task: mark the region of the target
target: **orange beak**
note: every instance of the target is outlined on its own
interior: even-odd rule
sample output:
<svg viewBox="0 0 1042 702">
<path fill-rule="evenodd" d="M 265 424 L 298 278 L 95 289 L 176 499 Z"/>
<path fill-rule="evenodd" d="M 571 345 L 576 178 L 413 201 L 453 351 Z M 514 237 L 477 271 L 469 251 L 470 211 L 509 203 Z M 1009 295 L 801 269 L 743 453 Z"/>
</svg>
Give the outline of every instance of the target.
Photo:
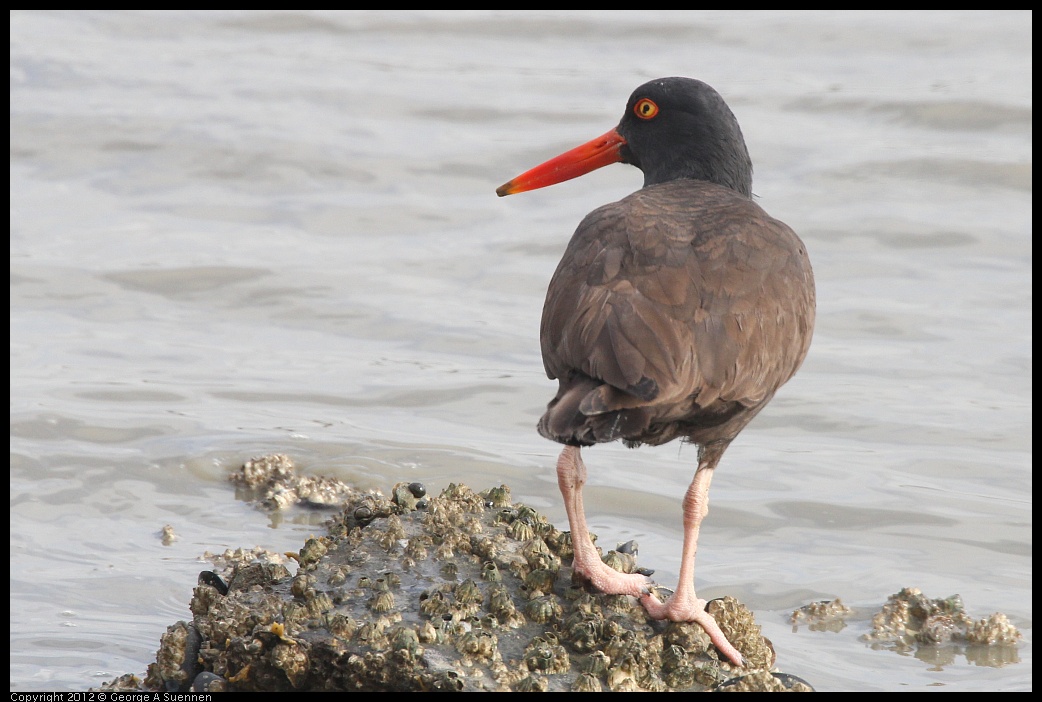
<svg viewBox="0 0 1042 702">
<path fill-rule="evenodd" d="M 602 167 L 622 160 L 620 149 L 627 141 L 613 129 L 603 135 L 568 151 L 541 164 L 520 175 L 498 188 L 496 192 L 500 197 L 545 187 L 578 177 Z"/>
</svg>

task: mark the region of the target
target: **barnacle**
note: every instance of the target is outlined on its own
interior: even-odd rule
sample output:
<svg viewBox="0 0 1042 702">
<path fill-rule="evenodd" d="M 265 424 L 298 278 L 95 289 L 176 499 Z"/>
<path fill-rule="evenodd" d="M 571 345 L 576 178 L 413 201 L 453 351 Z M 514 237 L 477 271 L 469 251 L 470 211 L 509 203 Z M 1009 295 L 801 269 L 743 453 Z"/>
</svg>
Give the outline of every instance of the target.
<svg viewBox="0 0 1042 702">
<path fill-rule="evenodd" d="M 562 611 L 561 606 L 557 600 L 556 596 L 552 595 L 539 596 L 529 601 L 525 607 L 525 615 L 531 621 L 543 624 L 559 619 Z"/>
<path fill-rule="evenodd" d="M 540 636 L 534 637 L 525 650 L 524 661 L 530 671 L 551 674 L 564 673 L 570 669 L 571 664 L 569 655 L 566 650 L 552 634 L 547 633 Z"/>
</svg>

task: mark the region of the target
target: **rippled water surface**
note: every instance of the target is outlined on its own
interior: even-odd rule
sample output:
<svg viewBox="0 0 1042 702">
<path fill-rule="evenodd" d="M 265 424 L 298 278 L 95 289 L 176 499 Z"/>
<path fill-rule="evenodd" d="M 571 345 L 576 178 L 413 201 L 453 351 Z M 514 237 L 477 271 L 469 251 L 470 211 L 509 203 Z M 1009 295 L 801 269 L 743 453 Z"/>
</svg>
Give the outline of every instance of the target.
<svg viewBox="0 0 1042 702">
<path fill-rule="evenodd" d="M 819 308 L 815 341 L 803 369 L 729 449 L 713 482 L 711 514 L 703 526 L 696 581 L 703 596 L 736 595 L 751 607 L 779 652 L 779 666 L 824 690 L 1031 689 L 1031 345 L 1032 38 L 1030 13 L 337 13 L 14 13 L 11 23 L 11 688 L 76 690 L 146 667 L 166 626 L 185 617 L 202 552 L 240 546 L 294 550 L 319 524 L 276 521 L 235 500 L 224 478 L 242 459 L 272 451 L 287 453 L 305 469 L 384 489 L 400 479 L 424 481 L 433 491 L 459 480 L 480 489 L 506 482 L 515 496 L 566 524 L 552 469 L 558 449 L 533 429 L 556 385 L 543 375 L 537 330 L 545 286 L 582 215 L 641 186 L 639 170 L 619 165 L 546 190 L 498 200 L 494 188 L 519 172 L 614 126 L 633 87 L 653 77 L 689 74 L 717 87 L 740 119 L 757 170 L 753 188 L 765 209 L 801 234 L 816 268 Z M 642 561 L 671 586 L 680 564 L 680 500 L 695 466 L 695 449 L 673 444 L 636 451 L 609 445 L 584 452 L 592 474 L 586 507 L 603 544 L 638 539 Z M 1001 666 L 958 653 L 924 659 L 870 648 L 859 639 L 874 608 L 905 585 L 939 598 L 959 593 L 975 617 L 1005 611 L 1027 637 Z M 807 602 L 839 596 L 857 612 L 839 634 L 792 630 L 787 614 Z M 181 537 L 165 547 L 157 534 L 166 523 Z"/>
</svg>

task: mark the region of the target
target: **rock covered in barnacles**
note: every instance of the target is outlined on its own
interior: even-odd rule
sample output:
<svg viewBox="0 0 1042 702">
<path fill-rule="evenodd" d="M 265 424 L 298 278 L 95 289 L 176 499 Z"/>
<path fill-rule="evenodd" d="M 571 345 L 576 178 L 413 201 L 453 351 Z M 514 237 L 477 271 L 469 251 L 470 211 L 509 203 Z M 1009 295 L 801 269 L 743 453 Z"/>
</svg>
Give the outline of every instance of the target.
<svg viewBox="0 0 1042 702">
<path fill-rule="evenodd" d="M 917 588 L 906 588 L 890 596 L 880 611 L 872 617 L 872 630 L 862 638 L 878 648 L 887 648 L 901 652 L 914 651 L 917 657 L 937 665 L 951 664 L 959 653 L 978 665 L 999 666 L 1019 661 L 1016 644 L 1023 636 L 1004 614 L 996 613 L 985 619 L 975 619 L 966 613 L 962 598 L 957 595 L 941 599 L 930 599 Z"/>
<path fill-rule="evenodd" d="M 167 636 L 157 657 L 157 672 L 144 685 L 149 688 L 254 690 L 425 691 L 707 690 L 740 672 L 719 655 L 699 625 L 650 621 L 634 598 L 603 595 L 571 581 L 571 540 L 531 507 L 511 502 L 505 485 L 480 493 L 453 483 L 435 496 L 418 483 L 395 484 L 389 499 L 377 493 L 355 493 L 328 524 L 328 535 L 311 537 L 293 557 L 297 572 L 243 552 L 242 558 L 226 557 L 201 577 L 191 603 L 193 622 L 177 625 L 198 634 L 197 668 L 186 669 L 185 636 Z M 714 617 L 751 665 L 773 666 L 773 653 L 747 610 L 731 598 L 712 603 Z M 637 572 L 634 547 L 620 547 L 608 559 L 617 567 Z M 255 463 L 241 480 L 260 481 L 264 471 Z M 287 463 L 272 458 L 269 469 L 286 477 Z"/>
<path fill-rule="evenodd" d="M 297 475 L 292 459 L 284 455 L 276 454 L 251 459 L 228 477 L 230 481 L 243 488 L 247 497 L 257 500 L 259 505 L 272 510 L 282 510 L 298 505 L 315 508 L 335 509 L 353 497 L 356 492 L 352 487 L 335 478 Z"/>
<path fill-rule="evenodd" d="M 145 685 L 171 692 L 188 690 L 196 676 L 200 671 L 198 660 L 202 638 L 195 625 L 181 621 L 170 626 L 161 638 L 156 662 L 150 665 L 145 681 Z"/>
</svg>

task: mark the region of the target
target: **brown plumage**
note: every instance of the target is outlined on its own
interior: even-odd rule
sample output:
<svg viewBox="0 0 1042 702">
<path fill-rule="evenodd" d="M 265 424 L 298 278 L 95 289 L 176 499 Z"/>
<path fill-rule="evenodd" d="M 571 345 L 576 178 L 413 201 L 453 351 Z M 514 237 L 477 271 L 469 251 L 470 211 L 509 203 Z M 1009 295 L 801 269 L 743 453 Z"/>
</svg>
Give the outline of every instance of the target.
<svg viewBox="0 0 1042 702">
<path fill-rule="evenodd" d="M 634 164 L 645 172 L 645 188 L 593 211 L 579 224 L 548 287 L 540 333 L 546 375 L 559 381 L 559 390 L 538 424 L 542 436 L 566 444 L 558 463 L 558 476 L 576 546 L 573 571 L 606 592 L 638 595 L 653 618 L 699 621 L 721 651 L 737 665 L 742 660 L 695 595 L 693 565 L 699 525 L 705 515 L 711 474 L 727 446 L 799 368 L 809 348 L 814 323 L 815 295 L 811 267 L 803 244 L 789 227 L 768 215 L 751 199 L 751 164 L 738 123 L 718 93 L 706 84 L 682 77 L 648 82 L 633 93 L 619 127 L 528 172 L 499 188 L 502 195 L 550 185 L 617 161 Z M 685 537 L 679 588 L 665 605 L 648 592 L 643 576 L 618 574 L 603 564 L 589 539 L 580 495 L 586 472 L 578 447 L 619 440 L 630 446 L 661 444 L 678 438 L 699 444 L 699 465 L 684 500 Z"/>
<path fill-rule="evenodd" d="M 566 444 L 587 445 L 622 439 L 632 444 L 659 444 L 681 437 L 699 444 L 733 438 L 795 372 L 808 350 L 813 323 L 814 293 L 809 263 L 803 246 L 791 229 L 770 217 L 751 200 L 727 188 L 703 181 L 677 180 L 648 187 L 588 215 L 578 227 L 549 285 L 540 332 L 543 358 L 548 377 L 560 380 L 560 389 L 539 424 L 541 435 Z"/>
</svg>

